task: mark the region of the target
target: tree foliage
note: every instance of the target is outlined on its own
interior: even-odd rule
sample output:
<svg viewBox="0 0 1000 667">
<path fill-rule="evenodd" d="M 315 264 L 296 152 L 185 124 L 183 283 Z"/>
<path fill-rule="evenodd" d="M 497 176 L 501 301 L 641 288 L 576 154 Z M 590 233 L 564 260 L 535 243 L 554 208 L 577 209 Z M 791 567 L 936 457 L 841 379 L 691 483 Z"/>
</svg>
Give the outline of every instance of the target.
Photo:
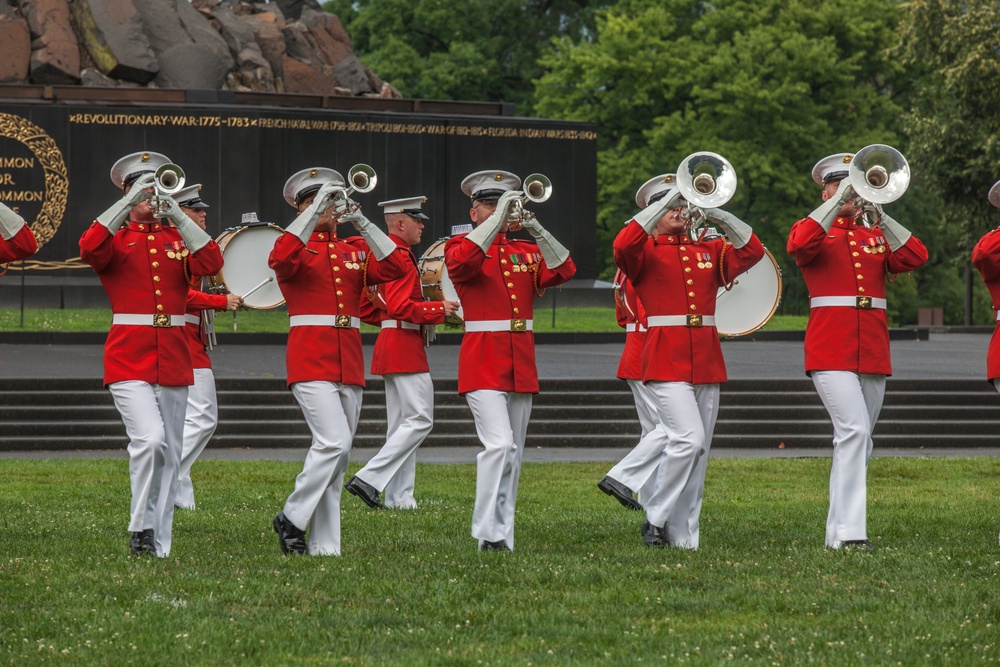
<svg viewBox="0 0 1000 667">
<path fill-rule="evenodd" d="M 441 0 L 332 0 L 323 6 L 327 10 L 338 15 L 352 40 L 354 50 L 365 63 L 409 98 L 452 99 L 514 102 L 522 114 L 530 109 L 533 92 L 532 80 L 542 72 L 537 59 L 552 37 L 586 35 L 593 27 L 594 8 L 603 4 L 595 0 L 468 0 L 460 2 Z"/>
</svg>

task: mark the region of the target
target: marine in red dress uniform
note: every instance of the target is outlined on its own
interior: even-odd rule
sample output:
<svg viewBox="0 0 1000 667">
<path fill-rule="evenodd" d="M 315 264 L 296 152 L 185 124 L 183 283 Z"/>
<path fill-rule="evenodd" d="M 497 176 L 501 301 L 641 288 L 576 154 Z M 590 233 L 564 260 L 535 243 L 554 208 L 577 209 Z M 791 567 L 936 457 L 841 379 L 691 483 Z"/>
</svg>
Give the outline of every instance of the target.
<svg viewBox="0 0 1000 667">
<path fill-rule="evenodd" d="M 914 270 L 926 262 L 928 255 L 924 244 L 889 216 L 882 214 L 879 224 L 869 228 L 860 220 L 861 210 L 854 205 L 854 192 L 847 177 L 853 155 L 845 153 L 828 156 L 816 164 L 811 175 L 822 188 L 823 205 L 791 227 L 787 248 L 801 270 L 810 295 L 810 314 L 805 337 L 805 372 L 810 375 L 834 425 L 834 449 L 830 483 L 830 504 L 826 529 L 826 545 L 831 548 L 852 547 L 871 548 L 866 529 L 866 472 L 873 444 L 872 433 L 881 410 L 886 376 L 891 374 L 885 283 L 888 275 Z"/>
<path fill-rule="evenodd" d="M 0 202 L 0 264 L 4 264 L 29 257 L 38 251 L 37 239 L 22 217 Z M 7 267 L 2 267 L 1 276 L 5 271 Z"/>
<path fill-rule="evenodd" d="M 370 289 L 361 297 L 362 320 L 381 327 L 373 352 L 371 372 L 384 377 L 388 427 L 386 441 L 380 450 L 346 485 L 347 490 L 372 507 L 411 509 L 417 506 L 414 496 L 416 451 L 432 429 L 434 389 L 426 357 L 423 328 L 443 323 L 446 316 L 456 313 L 458 303 L 453 301 L 424 301 L 416 257 L 410 248 L 420 242 L 425 220 L 429 219 L 420 208 L 427 198 L 421 196 L 381 202 L 389 237 L 396 245 L 396 252 L 408 267 L 404 277 Z M 385 490 L 385 505 L 378 496 Z"/>
<path fill-rule="evenodd" d="M 81 258 L 95 269 L 111 301 L 113 319 L 104 350 L 104 382 L 114 398 L 130 439 L 129 450 L 132 493 L 130 530 L 132 552 L 169 556 L 173 512 L 188 387 L 193 381 L 192 360 L 183 325 L 190 277 L 215 274 L 222 266 L 222 254 L 216 243 L 185 215 L 170 196 L 161 196 L 159 217 L 167 218 L 177 226 L 170 226 L 154 216 L 148 201 L 154 170 L 170 161 L 159 153 L 139 152 L 120 159 L 111 170 L 112 182 L 125 189 L 125 196 L 97 218 L 80 239 Z"/>
<path fill-rule="evenodd" d="M 175 506 L 184 509 L 195 509 L 194 489 L 190 474 L 191 468 L 215 432 L 218 422 L 218 402 L 212 365 L 208 352 L 215 345 L 214 324 L 214 311 L 219 310 L 235 310 L 243 303 L 239 295 L 207 293 L 200 289 L 204 281 L 202 277 L 192 276 L 185 317 L 185 328 L 192 358 L 194 382 L 189 388 L 185 416 L 182 453 L 179 468 Z M 200 197 L 201 183 L 184 187 L 174 195 L 184 213 L 203 230 L 207 229 L 206 221 L 208 205 Z"/>
<path fill-rule="evenodd" d="M 698 526 L 706 463 L 717 416 L 720 383 L 726 381 L 726 371 L 715 323 L 717 289 L 753 266 L 764 254 L 764 249 L 748 225 L 720 209 L 705 209 L 706 218 L 726 231 L 729 240 L 718 235 L 690 237 L 688 221 L 682 216 L 684 203 L 671 173 L 649 179 L 637 192 L 637 202 L 643 207 L 615 238 L 614 246 L 615 261 L 632 283 L 645 309 L 648 329 L 642 355 L 642 380 L 655 399 L 660 426 L 668 438 L 658 465 L 655 487 L 646 504 L 642 535 L 647 546 L 697 548 L 699 544 Z"/>
<path fill-rule="evenodd" d="M 301 408 L 312 433 L 312 443 L 291 495 L 273 522 L 283 554 L 340 555 L 340 495 L 351 446 L 360 412 L 365 373 L 360 332 L 360 298 L 364 287 L 402 277 L 408 268 L 393 242 L 358 211 L 349 211 L 344 204 L 345 181 L 339 172 L 325 168 L 312 168 L 295 173 L 286 183 L 283 196 L 300 214 L 276 241 L 269 260 L 287 304 L 290 322 L 287 350 L 287 382 Z M 336 223 L 351 221 L 364 238 L 337 238 Z M 304 538 L 309 527 L 308 545 Z"/>
<path fill-rule="evenodd" d="M 566 249 L 528 213 L 522 225 L 535 238 L 535 243 L 507 238 L 508 214 L 523 197 L 518 176 L 504 171 L 481 171 L 464 178 L 461 190 L 472 199 L 471 219 L 478 226 L 470 233 L 453 237 L 445 244 L 445 264 L 464 310 L 465 332 L 459 352 L 458 391 L 465 396 L 475 419 L 478 436 L 485 450 L 477 456 L 476 498 L 471 531 L 483 550 L 512 551 L 514 542 L 514 517 L 519 474 L 533 394 L 539 391 L 532 330 L 534 298 L 546 288 L 564 283 L 575 275 L 576 268 Z"/>
<path fill-rule="evenodd" d="M 984 235 L 975 246 L 972 253 L 972 263 L 978 269 L 991 297 L 996 321 L 1000 323 L 1000 229 L 994 229 Z M 991 338 L 987 353 L 986 378 L 1000 392 L 1000 341 L 1000 325 L 997 325 Z M 1000 180 L 989 191 L 989 202 L 1000 209 Z"/>
</svg>

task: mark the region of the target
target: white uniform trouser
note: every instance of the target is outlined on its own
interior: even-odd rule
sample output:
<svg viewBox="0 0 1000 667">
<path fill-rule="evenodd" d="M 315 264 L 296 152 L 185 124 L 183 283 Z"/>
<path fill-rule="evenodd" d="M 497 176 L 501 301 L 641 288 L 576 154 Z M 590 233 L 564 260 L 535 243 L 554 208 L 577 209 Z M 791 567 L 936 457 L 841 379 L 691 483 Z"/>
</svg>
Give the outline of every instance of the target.
<svg viewBox="0 0 1000 667">
<path fill-rule="evenodd" d="M 172 524 L 177 476 L 182 448 L 184 417 L 188 386 L 164 386 L 138 381 L 123 381 L 107 385 L 121 416 L 130 440 L 128 447 L 131 488 L 131 498 L 129 532 L 139 532 L 149 529 L 154 531 L 156 554 L 162 557 L 169 556 L 172 539 Z"/>
<path fill-rule="evenodd" d="M 308 553 L 312 555 L 340 555 L 340 500 L 344 474 L 348 464 L 350 451 L 360 414 L 363 390 L 360 386 L 320 381 L 294 383 L 291 388 L 312 433 L 312 442 L 305 459 L 303 470 L 296 478 L 294 490 L 287 500 L 283 510 L 286 518 L 303 531 L 309 526 Z"/>
<path fill-rule="evenodd" d="M 882 408 L 886 379 L 885 375 L 861 375 L 848 371 L 812 371 L 811 376 L 818 393 L 832 421 L 834 430 L 833 451 L 829 490 L 830 502 L 826 528 L 826 547 L 839 548 L 844 541 L 867 539 L 866 520 L 866 476 L 873 445 L 872 433 Z"/>
<path fill-rule="evenodd" d="M 637 445 L 608 472 L 608 476 L 638 493 L 638 503 L 644 506 L 655 489 L 657 467 L 667 441 L 667 434 L 659 425 L 655 398 L 641 381 L 629 379 L 627 382 L 632 392 L 641 428 L 641 436 Z"/>
<path fill-rule="evenodd" d="M 387 439 L 382 448 L 357 474 L 360 479 L 381 491 L 385 490 L 385 506 L 410 509 L 417 507 L 414 497 L 416 450 L 430 432 L 433 424 L 433 412 L 434 392 L 433 383 L 429 372 L 384 375 L 387 416 Z"/>
<path fill-rule="evenodd" d="M 211 368 L 194 368 L 194 384 L 189 388 L 187 400 L 183 438 L 183 450 L 180 462 L 175 502 L 178 507 L 194 509 L 195 503 L 193 485 L 190 475 L 191 467 L 208 443 L 215 431 L 218 423 L 218 406 L 214 375 Z"/>
<path fill-rule="evenodd" d="M 667 441 L 658 465 L 655 488 L 645 507 L 647 521 L 656 526 L 665 527 L 670 545 L 690 549 L 697 549 L 699 545 L 699 520 L 703 497 L 708 455 L 718 414 L 720 390 L 720 384 L 695 385 L 679 382 L 650 382 L 646 385 L 656 400 L 660 426 L 666 433 Z"/>
<path fill-rule="evenodd" d="M 473 513 L 471 535 L 479 541 L 480 547 L 484 541 L 496 542 L 503 540 L 512 551 L 514 543 L 514 518 L 518 483 L 527 427 L 530 417 L 533 394 L 487 390 L 477 390 L 466 393 L 466 399 L 474 417 L 478 436 L 484 449 L 477 457 L 476 498 Z"/>
</svg>

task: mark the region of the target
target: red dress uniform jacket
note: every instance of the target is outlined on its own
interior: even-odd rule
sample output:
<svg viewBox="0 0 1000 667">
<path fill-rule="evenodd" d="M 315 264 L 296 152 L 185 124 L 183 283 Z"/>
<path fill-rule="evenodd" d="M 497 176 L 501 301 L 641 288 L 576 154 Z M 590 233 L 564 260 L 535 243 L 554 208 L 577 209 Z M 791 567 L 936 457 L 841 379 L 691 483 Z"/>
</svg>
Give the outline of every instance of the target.
<svg viewBox="0 0 1000 667">
<path fill-rule="evenodd" d="M 307 245 L 293 234 L 283 233 L 276 241 L 269 258 L 269 265 L 275 272 L 290 315 L 316 315 L 360 317 L 360 301 L 365 279 L 371 285 L 402 277 L 407 267 L 399 253 L 393 253 L 381 262 L 376 259 L 363 239 L 359 237 L 340 239 L 328 232 L 313 232 Z M 332 326 L 290 326 L 286 353 L 287 385 L 308 381 L 323 381 L 363 386 L 365 374 L 360 332 L 358 328 L 339 328 Z"/>
<path fill-rule="evenodd" d="M 554 269 L 550 269 L 542 258 L 536 243 L 508 238 L 501 232 L 494 240 L 488 254 L 461 234 L 450 239 L 445 244 L 445 260 L 448 272 L 461 302 L 466 321 L 532 319 L 536 285 L 539 290 L 564 283 L 575 275 L 576 268 L 571 258 Z M 466 332 L 461 343 L 457 391 L 461 394 L 477 390 L 491 390 L 522 393 L 538 393 L 538 382 L 532 332 Z"/>
<path fill-rule="evenodd" d="M 906 272 L 919 267 L 927 261 L 928 253 L 922 242 L 913 235 L 898 251 L 892 252 L 878 227 L 868 229 L 851 219 L 838 217 L 827 234 L 815 220 L 804 218 L 792 226 L 786 249 L 795 259 L 802 272 L 810 298 L 832 296 L 885 298 L 885 274 Z M 892 375 L 886 310 L 836 306 L 811 308 L 805 336 L 805 371 L 840 370 L 864 374 Z"/>
<path fill-rule="evenodd" d="M 614 259 L 633 284 L 648 318 L 655 316 L 715 315 L 717 292 L 723 281 L 729 282 L 758 262 L 764 256 L 764 249 L 755 234 L 743 248 L 737 249 L 720 237 L 694 241 L 685 235 L 659 235 L 655 240 L 637 223 L 631 221 L 617 236 L 614 242 Z M 726 381 L 727 376 L 716 327 L 656 326 L 648 329 L 642 355 L 642 382 L 657 381 L 713 384 Z"/>
<path fill-rule="evenodd" d="M 619 268 L 614 282 L 620 286 L 615 290 L 616 316 L 620 327 L 633 330 L 626 332 L 626 340 L 617 373 L 618 378 L 624 380 L 642 380 L 641 357 L 646 337 L 646 315 L 645 310 L 638 298 L 633 285 Z"/>
<path fill-rule="evenodd" d="M 184 316 L 189 286 L 184 267 L 194 276 L 214 275 L 222 268 L 223 260 L 219 247 L 213 240 L 196 253 L 182 255 L 186 250 L 181 234 L 173 227 L 163 226 L 160 222 L 146 223 L 127 222 L 113 237 L 104 226 L 95 221 L 80 239 L 81 258 L 95 269 L 106 291 L 114 314 L 158 314 Z M 104 385 L 122 381 L 139 381 L 166 386 L 185 386 L 193 383 L 191 354 L 184 327 L 162 327 L 112 324 L 107 338 L 104 355 Z"/>
<path fill-rule="evenodd" d="M 981 238 L 973 250 L 972 255 L 972 261 L 980 273 L 989 291 L 995 312 L 1000 308 L 1000 229 L 989 232 Z M 1000 327 L 996 327 L 989 345 L 987 356 L 987 379 L 991 381 L 1000 377 Z"/>
<path fill-rule="evenodd" d="M 14 236 L 7 240 L 0 237 L 0 263 L 7 263 L 28 257 L 34 254 L 38 249 L 37 241 L 29 227 L 25 223 Z"/>
<path fill-rule="evenodd" d="M 397 246 L 396 253 L 407 266 L 406 274 L 402 278 L 380 285 L 373 296 L 373 301 L 362 295 L 362 320 L 378 325 L 387 320 L 392 320 L 420 325 L 436 325 L 444 322 L 443 304 L 439 301 L 424 301 L 417 261 L 408 244 L 397 236 L 389 234 Z M 374 346 L 371 370 L 372 374 L 423 373 L 429 372 L 422 330 L 397 328 L 381 329 Z"/>
<path fill-rule="evenodd" d="M 191 287 L 188 294 L 187 309 L 186 314 L 199 317 L 198 325 L 189 321 L 185 326 L 185 330 L 189 344 L 192 358 L 193 368 L 212 368 L 211 361 L 206 349 L 206 345 L 202 335 L 201 315 L 203 310 L 225 310 L 229 304 L 225 294 L 209 294 Z"/>
</svg>

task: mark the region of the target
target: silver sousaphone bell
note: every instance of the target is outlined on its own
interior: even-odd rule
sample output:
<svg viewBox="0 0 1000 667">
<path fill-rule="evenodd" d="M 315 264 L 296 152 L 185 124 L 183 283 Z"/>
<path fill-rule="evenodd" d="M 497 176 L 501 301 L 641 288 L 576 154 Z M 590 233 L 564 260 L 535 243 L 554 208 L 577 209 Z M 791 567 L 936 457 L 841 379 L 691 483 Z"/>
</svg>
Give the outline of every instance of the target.
<svg viewBox="0 0 1000 667">
<path fill-rule="evenodd" d="M 897 150 L 887 145 L 873 144 L 860 149 L 854 156 L 848 168 L 848 176 L 851 186 L 862 200 L 875 204 L 887 204 L 899 199 L 906 190 L 910 181 L 910 169 L 904 156 Z"/>
</svg>

